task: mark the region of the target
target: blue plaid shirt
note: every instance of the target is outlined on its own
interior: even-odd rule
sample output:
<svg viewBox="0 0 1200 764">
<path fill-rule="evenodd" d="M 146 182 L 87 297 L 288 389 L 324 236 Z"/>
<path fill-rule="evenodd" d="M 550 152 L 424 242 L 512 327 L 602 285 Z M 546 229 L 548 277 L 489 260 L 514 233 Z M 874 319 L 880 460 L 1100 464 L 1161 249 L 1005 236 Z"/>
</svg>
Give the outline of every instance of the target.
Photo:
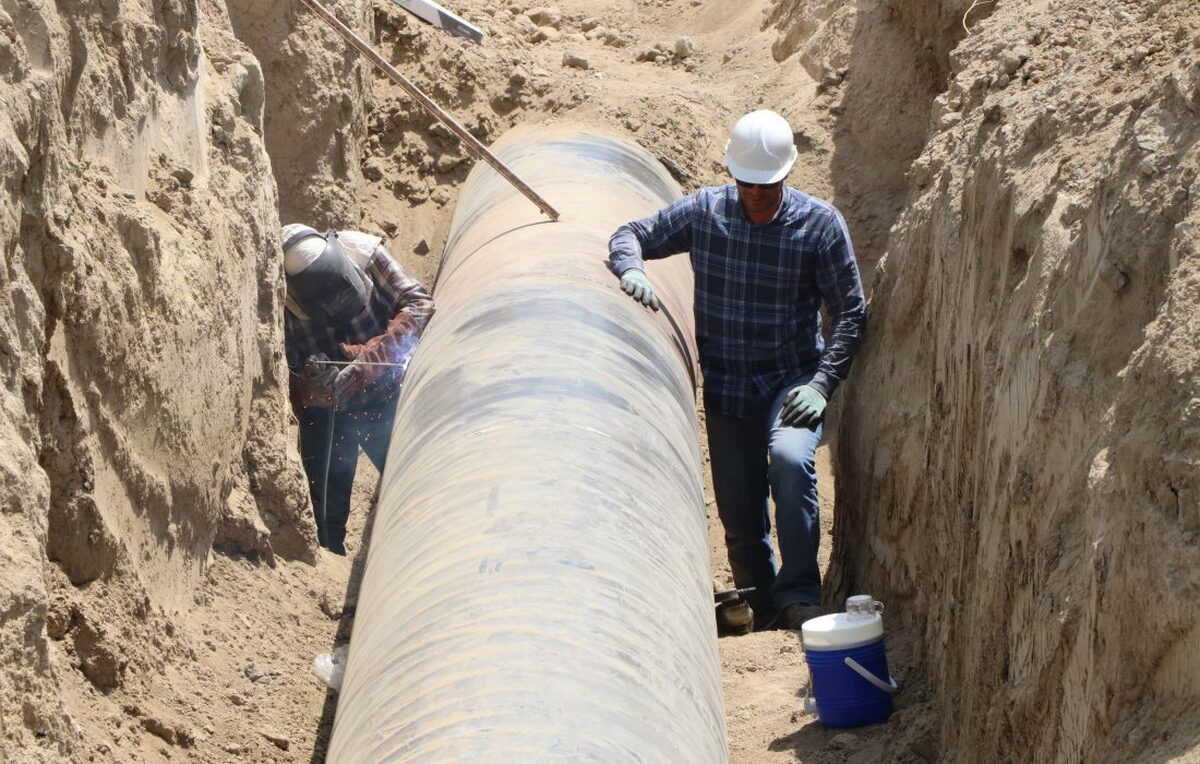
<svg viewBox="0 0 1200 764">
<path fill-rule="evenodd" d="M 687 251 L 695 274 L 695 324 L 707 405 L 719 413 L 738 416 L 761 412 L 782 388 L 812 376 L 810 384 L 828 399 L 846 375 L 865 328 L 866 306 L 858 269 L 845 222 L 833 205 L 786 186 L 779 213 L 768 224 L 754 224 L 745 216 L 734 184 L 721 187 L 704 188 L 643 219 L 620 226 L 610 240 L 609 266 L 619 276 L 630 268 L 643 268 L 643 259 L 657 259 Z M 830 342 L 826 348 L 819 309 L 823 300 L 833 321 Z"/>
</svg>

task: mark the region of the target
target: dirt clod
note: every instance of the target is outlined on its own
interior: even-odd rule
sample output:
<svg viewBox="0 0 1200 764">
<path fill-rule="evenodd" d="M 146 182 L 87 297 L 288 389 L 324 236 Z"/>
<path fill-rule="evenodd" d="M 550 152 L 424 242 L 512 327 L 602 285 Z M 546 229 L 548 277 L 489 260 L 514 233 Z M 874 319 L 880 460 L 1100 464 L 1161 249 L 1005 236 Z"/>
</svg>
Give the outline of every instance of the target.
<svg viewBox="0 0 1200 764">
<path fill-rule="evenodd" d="M 286 736 L 274 731 L 265 730 L 260 734 L 268 741 L 281 750 L 285 751 L 289 750 L 291 743 L 290 739 Z"/>
<path fill-rule="evenodd" d="M 551 27 L 557 29 L 561 27 L 562 23 L 562 14 L 558 9 L 550 7 L 538 7 L 530 10 L 526 12 L 526 16 L 535 24 L 542 27 Z"/>
<path fill-rule="evenodd" d="M 564 67 L 586 70 L 590 68 L 589 59 L 573 52 L 567 52 L 563 54 L 562 63 Z"/>
</svg>

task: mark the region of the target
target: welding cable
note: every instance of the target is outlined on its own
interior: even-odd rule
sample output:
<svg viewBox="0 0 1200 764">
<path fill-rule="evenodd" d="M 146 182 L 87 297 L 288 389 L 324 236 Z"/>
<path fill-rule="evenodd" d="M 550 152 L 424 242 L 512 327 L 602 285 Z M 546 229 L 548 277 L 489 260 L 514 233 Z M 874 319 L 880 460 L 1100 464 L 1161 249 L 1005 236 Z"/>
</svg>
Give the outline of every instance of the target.
<svg viewBox="0 0 1200 764">
<path fill-rule="evenodd" d="M 337 412 L 336 408 L 331 408 L 329 433 L 323 471 L 322 486 L 322 495 L 319 537 L 323 535 L 327 544 L 330 543 L 327 519 L 328 484 L 334 439 L 336 430 Z"/>
</svg>

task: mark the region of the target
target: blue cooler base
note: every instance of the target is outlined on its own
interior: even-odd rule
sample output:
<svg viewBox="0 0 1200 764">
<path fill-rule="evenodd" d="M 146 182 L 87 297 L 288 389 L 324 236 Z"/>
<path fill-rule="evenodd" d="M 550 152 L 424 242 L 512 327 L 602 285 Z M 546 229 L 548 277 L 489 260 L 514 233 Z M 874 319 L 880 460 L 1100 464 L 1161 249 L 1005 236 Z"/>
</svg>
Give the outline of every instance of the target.
<svg viewBox="0 0 1200 764">
<path fill-rule="evenodd" d="M 884 639 L 854 648 L 834 650 L 805 650 L 819 721 L 826 726 L 841 728 L 861 726 L 885 721 L 893 711 L 892 696 L 876 687 L 846 665 L 844 659 L 850 657 L 884 682 L 889 682 L 890 676 L 887 665 Z"/>
</svg>

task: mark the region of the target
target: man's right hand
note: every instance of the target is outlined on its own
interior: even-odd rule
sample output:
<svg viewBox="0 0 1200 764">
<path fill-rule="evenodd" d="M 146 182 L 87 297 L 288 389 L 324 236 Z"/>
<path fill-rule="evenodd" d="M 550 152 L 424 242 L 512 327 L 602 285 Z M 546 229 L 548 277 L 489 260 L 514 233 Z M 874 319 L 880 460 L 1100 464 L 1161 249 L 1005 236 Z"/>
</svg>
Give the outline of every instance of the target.
<svg viewBox="0 0 1200 764">
<path fill-rule="evenodd" d="M 660 303 L 646 275 L 641 269 L 632 268 L 627 270 L 622 274 L 620 284 L 623 291 L 645 306 L 655 311 L 660 310 Z"/>
<path fill-rule="evenodd" d="M 807 384 L 794 386 L 787 394 L 784 405 L 781 410 L 780 417 L 782 423 L 789 426 L 798 427 L 815 428 L 821 421 L 827 405 L 827 400 L 821 392 Z"/>
<path fill-rule="evenodd" d="M 323 354 L 318 358 L 313 356 L 302 369 L 296 382 L 296 394 L 302 407 L 312 407 L 329 408 L 333 406 L 333 382 L 336 376 L 336 368 L 318 363 L 317 360 L 326 360 Z"/>
</svg>

